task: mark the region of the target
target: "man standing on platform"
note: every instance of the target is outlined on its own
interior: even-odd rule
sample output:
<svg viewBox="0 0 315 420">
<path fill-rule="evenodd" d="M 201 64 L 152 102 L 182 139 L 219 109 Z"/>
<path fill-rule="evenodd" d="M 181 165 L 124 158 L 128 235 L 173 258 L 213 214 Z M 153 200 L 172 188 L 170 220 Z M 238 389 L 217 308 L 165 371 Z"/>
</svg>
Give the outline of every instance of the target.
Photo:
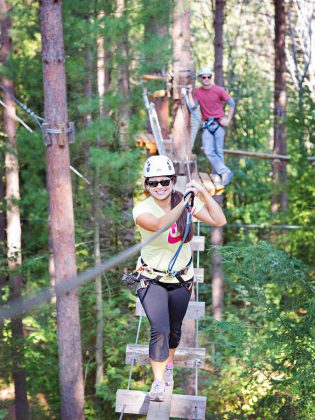
<svg viewBox="0 0 315 420">
<path fill-rule="evenodd" d="M 187 88 L 189 102 L 194 110 L 200 104 L 201 113 L 203 122 L 202 143 L 205 154 L 210 162 L 213 169 L 214 184 L 227 186 L 233 177 L 233 173 L 224 163 L 224 155 L 223 151 L 225 134 L 225 129 L 230 123 L 234 114 L 235 102 L 230 96 L 222 87 L 215 85 L 212 81 L 212 69 L 209 67 L 202 67 L 198 74 L 202 86 L 195 89 L 192 93 L 192 87 L 190 84 Z M 227 116 L 225 116 L 223 105 L 224 101 L 228 103 L 229 107 Z"/>
</svg>

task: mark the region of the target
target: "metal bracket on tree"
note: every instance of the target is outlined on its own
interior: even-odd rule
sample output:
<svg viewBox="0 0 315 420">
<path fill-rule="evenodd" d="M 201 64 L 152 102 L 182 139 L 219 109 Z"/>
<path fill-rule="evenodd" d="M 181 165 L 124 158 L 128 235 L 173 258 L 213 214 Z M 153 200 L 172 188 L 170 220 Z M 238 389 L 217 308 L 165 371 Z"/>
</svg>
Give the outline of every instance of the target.
<svg viewBox="0 0 315 420">
<path fill-rule="evenodd" d="M 57 124 L 57 128 L 51 128 L 48 123 L 43 123 L 42 126 L 43 137 L 43 141 L 46 146 L 52 145 L 52 140 L 51 135 L 54 134 L 60 135 L 58 137 L 58 145 L 62 147 L 66 145 L 66 141 L 67 139 L 69 144 L 75 143 L 74 142 L 74 133 L 75 131 L 74 126 L 74 122 L 69 122 L 67 123 L 63 123 Z"/>
</svg>

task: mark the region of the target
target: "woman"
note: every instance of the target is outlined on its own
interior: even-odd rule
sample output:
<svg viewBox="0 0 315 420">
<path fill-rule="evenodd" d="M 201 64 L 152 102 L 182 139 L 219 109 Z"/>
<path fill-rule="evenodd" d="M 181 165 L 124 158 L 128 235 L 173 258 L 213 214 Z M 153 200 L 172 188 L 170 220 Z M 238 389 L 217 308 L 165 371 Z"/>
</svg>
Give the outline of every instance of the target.
<svg viewBox="0 0 315 420">
<path fill-rule="evenodd" d="M 176 177 L 173 163 L 167 156 L 151 156 L 144 164 L 144 186 L 148 198 L 136 205 L 133 210 L 133 216 L 136 224 L 139 228 L 143 240 L 172 220 L 176 213 L 182 210 L 175 223 L 141 250 L 141 256 L 138 261 L 137 270 L 149 280 L 144 287 L 140 288 L 137 292 L 151 326 L 151 336 L 149 348 L 149 355 L 153 371 L 154 379 L 149 396 L 151 400 L 164 401 L 165 385 L 173 384 L 173 358 L 180 341 L 182 321 L 185 315 L 189 303 L 194 272 L 192 262 L 192 255 L 189 242 L 193 235 L 193 226 L 191 225 L 189 233 L 172 270 L 172 275 L 167 273 L 168 266 L 177 249 L 181 242 L 185 230 L 187 217 L 183 195 L 175 190 Z M 186 191 L 192 191 L 195 196 L 192 212 L 195 218 L 211 226 L 222 226 L 227 222 L 220 207 L 208 193 L 205 188 L 193 180 L 186 186 Z M 206 205 L 197 197 L 202 196 Z"/>
</svg>

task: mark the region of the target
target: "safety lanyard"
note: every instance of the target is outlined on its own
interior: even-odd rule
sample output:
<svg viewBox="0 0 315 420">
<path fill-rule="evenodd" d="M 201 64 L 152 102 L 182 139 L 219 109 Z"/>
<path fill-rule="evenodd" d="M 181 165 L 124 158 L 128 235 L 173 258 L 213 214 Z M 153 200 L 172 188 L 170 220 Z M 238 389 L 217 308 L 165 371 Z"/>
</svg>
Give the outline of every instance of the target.
<svg viewBox="0 0 315 420">
<path fill-rule="evenodd" d="M 192 221 L 192 210 L 194 203 L 194 196 L 192 193 L 191 204 L 187 203 L 185 207 L 187 210 L 187 214 L 185 231 L 182 239 L 180 244 L 177 249 L 168 266 L 167 273 L 172 277 L 176 277 L 176 271 L 173 271 L 174 266 L 181 250 L 184 244 L 189 233 L 190 228 Z"/>
</svg>

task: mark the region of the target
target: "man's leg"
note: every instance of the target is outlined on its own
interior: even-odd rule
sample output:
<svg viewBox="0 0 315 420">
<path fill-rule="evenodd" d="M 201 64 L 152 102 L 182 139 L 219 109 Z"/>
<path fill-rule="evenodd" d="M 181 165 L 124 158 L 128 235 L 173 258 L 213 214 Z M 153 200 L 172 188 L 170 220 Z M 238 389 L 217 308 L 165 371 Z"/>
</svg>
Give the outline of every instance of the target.
<svg viewBox="0 0 315 420">
<path fill-rule="evenodd" d="M 202 143 L 204 152 L 211 164 L 213 171 L 213 173 L 221 175 L 223 173 L 227 170 L 226 166 L 224 164 L 224 157 L 222 160 L 222 156 L 218 155 L 217 150 L 218 149 L 215 144 L 215 139 L 214 135 L 210 133 L 207 129 L 204 129 L 202 135 Z M 224 134 L 222 140 L 221 138 L 222 144 L 222 153 L 223 155 L 223 150 Z M 217 131 L 221 129 L 224 131 L 221 126 Z"/>
<path fill-rule="evenodd" d="M 230 181 L 233 176 L 233 174 L 229 168 L 224 164 L 224 153 L 223 148 L 224 150 L 225 129 L 224 128 L 220 126 L 216 131 L 214 134 L 214 139 L 215 139 L 214 143 L 216 154 L 220 160 L 221 162 L 221 169 L 219 173 L 221 177 L 223 185 L 227 185 Z"/>
</svg>

